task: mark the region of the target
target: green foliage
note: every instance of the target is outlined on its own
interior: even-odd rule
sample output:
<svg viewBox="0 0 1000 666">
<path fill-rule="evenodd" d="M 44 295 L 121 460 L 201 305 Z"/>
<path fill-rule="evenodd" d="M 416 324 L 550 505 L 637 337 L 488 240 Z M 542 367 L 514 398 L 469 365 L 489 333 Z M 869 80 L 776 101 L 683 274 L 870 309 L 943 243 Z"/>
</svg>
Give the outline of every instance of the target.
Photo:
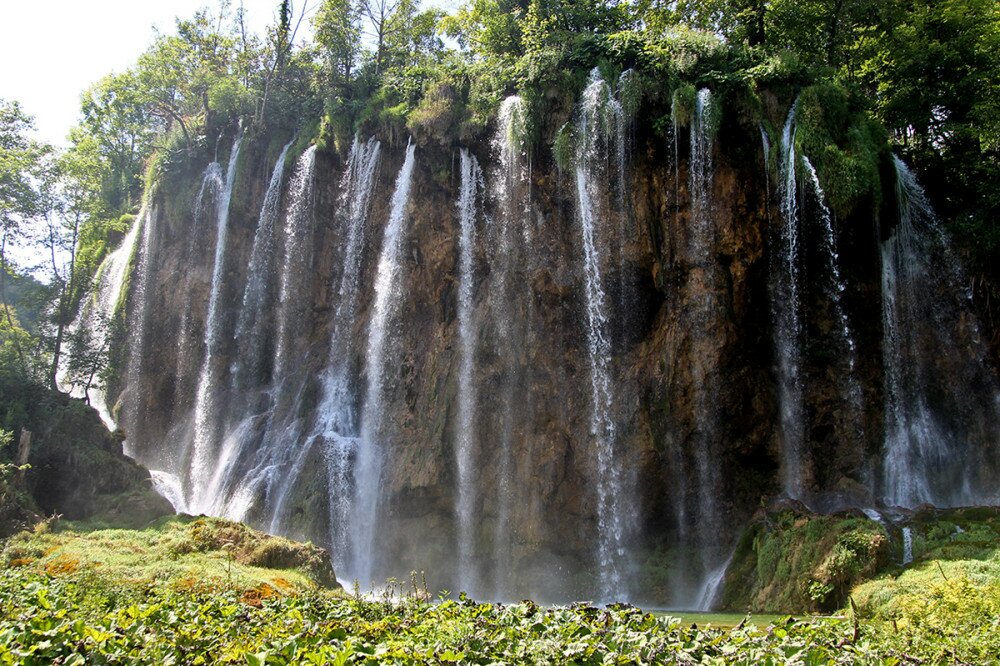
<svg viewBox="0 0 1000 666">
<path fill-rule="evenodd" d="M 796 140 L 798 151 L 807 156 L 815 167 L 832 211 L 843 219 L 848 218 L 859 204 L 867 203 L 869 211 L 876 211 L 881 203 L 882 188 L 879 173 L 879 165 L 887 150 L 887 137 L 884 131 L 866 116 L 857 98 L 852 96 L 842 87 L 832 83 L 825 82 L 813 85 L 803 90 L 799 97 Z"/>
<path fill-rule="evenodd" d="M 576 150 L 576 139 L 574 129 L 570 123 L 566 123 L 560 128 L 555 137 L 553 144 L 553 154 L 555 163 L 560 171 L 568 171 L 572 166 L 575 158 Z"/>
<path fill-rule="evenodd" d="M 527 601 L 511 605 L 477 603 L 467 598 L 430 600 L 415 574 L 409 583 L 390 581 L 385 591 L 370 598 L 317 588 L 291 570 L 255 569 L 238 561 L 245 528 L 221 521 L 174 519 L 140 532 L 109 530 L 79 532 L 55 525 L 17 536 L 2 551 L 6 567 L 0 571 L 0 663 L 207 663 L 260 664 L 434 663 L 717 663 L 892 664 L 906 660 L 984 662 L 996 646 L 997 595 L 958 582 L 930 590 L 931 604 L 909 607 L 893 627 L 880 620 L 857 619 L 857 624 L 834 618 L 726 621 L 699 618 L 702 628 L 667 614 L 648 614 L 628 605 L 543 607 Z"/>
<path fill-rule="evenodd" d="M 4 293 L 6 300 L 16 313 L 19 326 L 29 333 L 34 333 L 43 315 L 43 310 L 49 298 L 49 288 L 31 276 L 8 272 L 5 278 Z"/>
<path fill-rule="evenodd" d="M 685 84 L 674 91 L 671 106 L 671 118 L 674 124 L 679 127 L 689 127 L 694 116 L 697 100 L 697 90 L 695 86 L 691 84 Z"/>
<path fill-rule="evenodd" d="M 723 603 L 726 608 L 767 612 L 786 612 L 805 609 L 829 611 L 841 607 L 853 585 L 874 575 L 889 558 L 888 536 L 878 523 L 862 518 L 827 516 L 802 517 L 787 511 L 771 515 L 747 530 L 742 539 L 726 581 Z"/>
</svg>

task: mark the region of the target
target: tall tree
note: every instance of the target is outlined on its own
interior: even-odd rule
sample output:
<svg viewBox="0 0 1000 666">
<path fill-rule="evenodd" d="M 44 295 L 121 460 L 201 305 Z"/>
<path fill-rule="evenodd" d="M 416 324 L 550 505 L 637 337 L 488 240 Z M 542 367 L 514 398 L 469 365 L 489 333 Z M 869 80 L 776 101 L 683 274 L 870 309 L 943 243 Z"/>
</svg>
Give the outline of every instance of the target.
<svg viewBox="0 0 1000 666">
<path fill-rule="evenodd" d="M 46 210 L 47 203 L 43 183 L 47 182 L 49 159 L 52 153 L 51 147 L 31 139 L 29 133 L 33 127 L 33 119 L 23 111 L 17 102 L 10 102 L 0 99 L 0 300 L 8 330 L 15 331 L 19 329 L 5 292 L 7 276 L 13 269 L 10 259 L 10 246 L 21 244 L 29 237 L 32 221 Z M 25 350 L 20 346 L 20 336 L 14 336 L 10 338 L 21 367 L 27 368 Z"/>
</svg>

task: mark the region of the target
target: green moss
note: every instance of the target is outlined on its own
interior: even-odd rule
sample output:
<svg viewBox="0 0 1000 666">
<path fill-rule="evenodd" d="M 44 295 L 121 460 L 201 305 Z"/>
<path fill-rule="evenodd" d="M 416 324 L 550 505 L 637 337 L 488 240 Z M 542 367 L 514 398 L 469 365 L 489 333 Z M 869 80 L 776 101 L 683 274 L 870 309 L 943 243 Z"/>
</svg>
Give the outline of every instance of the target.
<svg viewBox="0 0 1000 666">
<path fill-rule="evenodd" d="M 419 104 L 406 116 L 406 125 L 418 142 L 422 143 L 433 141 L 444 146 L 449 146 L 456 142 L 462 125 L 466 118 L 465 110 L 458 91 L 454 86 L 446 82 L 434 82 L 425 93 Z"/>
<path fill-rule="evenodd" d="M 24 532 L 10 539 L 0 556 L 4 563 L 29 560 L 31 568 L 52 575 L 82 575 L 98 573 L 104 578 L 137 586 L 158 582 L 180 587 L 224 585 L 249 590 L 266 583 L 278 589 L 304 589 L 317 584 L 337 588 L 325 551 L 315 547 L 260 533 L 239 523 L 211 518 L 171 517 L 142 530 L 94 529 L 95 525 L 66 523 L 33 532 Z"/>
<path fill-rule="evenodd" d="M 911 607 L 930 604 L 933 597 L 954 592 L 952 585 L 959 581 L 977 588 L 984 594 L 991 594 L 1000 584 L 1000 510 L 990 507 L 968 509 L 928 510 L 917 514 L 909 524 L 912 536 L 914 562 L 905 568 L 894 566 L 888 567 L 880 578 L 858 585 L 851 593 L 862 617 L 896 620 L 911 612 Z M 901 561 L 902 553 L 898 548 L 894 555 L 895 562 Z"/>
<path fill-rule="evenodd" d="M 888 150 L 887 133 L 864 113 L 859 101 L 851 96 L 846 89 L 834 83 L 824 82 L 806 87 L 800 94 L 797 115 L 796 145 L 799 152 L 808 157 L 815 168 L 827 198 L 828 207 L 841 219 L 847 219 L 860 205 L 869 210 L 877 210 L 881 203 L 882 189 L 878 166 Z"/>
<path fill-rule="evenodd" d="M 854 584 L 873 575 L 888 559 L 888 536 L 878 523 L 863 518 L 828 516 L 802 516 L 790 511 L 768 515 L 750 527 L 742 537 L 726 580 L 723 602 L 727 608 L 741 611 L 776 612 L 829 611 L 840 607 Z"/>
<path fill-rule="evenodd" d="M 673 123 L 678 127 L 689 127 L 695 112 L 697 101 L 697 88 L 692 84 L 684 84 L 675 90 L 673 94 L 671 108 L 671 118 Z"/>
<path fill-rule="evenodd" d="M 568 171 L 572 166 L 574 161 L 576 140 L 574 129 L 571 123 L 566 123 L 560 127 L 556 134 L 553 144 L 553 157 L 559 171 Z"/>
</svg>

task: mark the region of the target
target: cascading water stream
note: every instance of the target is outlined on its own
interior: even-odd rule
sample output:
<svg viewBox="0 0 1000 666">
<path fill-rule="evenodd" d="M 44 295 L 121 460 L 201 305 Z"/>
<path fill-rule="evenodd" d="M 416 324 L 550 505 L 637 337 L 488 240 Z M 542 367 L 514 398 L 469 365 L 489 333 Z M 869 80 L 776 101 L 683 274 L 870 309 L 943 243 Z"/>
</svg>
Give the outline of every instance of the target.
<svg viewBox="0 0 1000 666">
<path fill-rule="evenodd" d="M 895 157 L 897 222 L 881 247 L 885 441 L 882 462 L 882 496 L 888 504 L 914 507 L 924 502 L 946 507 L 996 502 L 995 482 L 981 481 L 979 476 L 995 464 L 989 452 L 978 460 L 970 459 L 963 440 L 974 433 L 976 438 L 997 441 L 997 425 L 1000 421 L 997 384 L 985 358 L 984 348 L 965 288 L 966 280 L 924 192 L 908 167 Z"/>
<path fill-rule="evenodd" d="M 274 226 L 280 214 L 281 191 L 286 155 L 293 142 L 289 141 L 281 151 L 271 175 L 261 208 L 252 246 L 245 287 L 234 336 L 238 353 L 230 374 L 231 388 L 236 392 L 249 389 L 261 380 L 265 320 L 263 314 L 271 303 L 268 290 L 274 279 Z M 205 510 L 215 515 L 228 515 L 225 508 L 226 494 L 233 482 L 232 475 L 233 467 L 247 441 L 246 432 L 248 423 L 244 422 L 231 429 L 222 440 L 203 494 Z M 242 416 L 246 408 L 234 412 L 233 416 Z"/>
<path fill-rule="evenodd" d="M 217 201 L 217 224 L 211 288 L 206 319 L 205 336 L 205 351 L 197 386 L 195 404 L 194 427 L 191 458 L 188 476 L 189 480 L 187 505 L 194 511 L 206 510 L 212 498 L 205 496 L 206 485 L 211 473 L 215 435 L 217 420 L 215 405 L 216 395 L 221 388 L 219 384 L 218 370 L 215 366 L 215 357 L 222 341 L 220 309 L 228 235 L 229 208 L 242 139 L 242 134 L 235 139 L 230 155 L 225 182 Z"/>
<path fill-rule="evenodd" d="M 185 272 L 182 288 L 183 300 L 180 320 L 178 328 L 176 373 L 174 404 L 178 414 L 191 408 L 191 401 L 197 386 L 191 383 L 198 378 L 188 376 L 192 367 L 199 368 L 202 350 L 198 346 L 192 319 L 194 304 L 192 296 L 192 272 Z M 186 240 L 186 256 L 194 258 L 202 241 L 202 228 L 208 216 L 217 217 L 218 200 L 224 187 L 224 175 L 219 164 L 213 161 L 204 171 L 200 187 L 192 208 L 193 229 Z"/>
<path fill-rule="evenodd" d="M 323 439 L 323 454 L 327 469 L 328 502 L 330 537 L 335 565 L 341 571 L 346 565 L 348 536 L 347 527 L 351 518 L 353 496 L 350 465 L 359 443 L 359 424 L 355 406 L 358 389 L 350 371 L 350 365 L 357 343 L 354 331 L 357 322 L 365 233 L 381 156 L 381 143 L 373 137 L 363 143 L 357 135 L 352 144 L 345 172 L 341 180 L 338 216 L 346 229 L 342 271 L 339 285 L 321 403 L 311 437 Z"/>
<path fill-rule="evenodd" d="M 355 136 L 341 183 L 337 215 L 345 233 L 343 259 L 324 381 L 322 401 L 319 406 L 314 424 L 291 463 L 281 463 L 286 473 L 275 476 L 270 488 L 276 499 L 272 502 L 271 529 L 278 530 L 285 516 L 288 497 L 300 477 L 312 447 L 320 442 L 327 469 L 327 477 L 331 538 L 336 566 L 344 565 L 345 526 L 350 517 L 350 485 L 348 479 L 350 458 L 357 446 L 358 428 L 354 407 L 356 389 L 349 372 L 355 341 L 352 334 L 357 318 L 365 229 L 381 153 L 379 142 L 372 137 L 365 143 Z"/>
<path fill-rule="evenodd" d="M 402 264 L 408 206 L 413 177 L 415 147 L 411 142 L 407 148 L 404 162 L 397 178 L 377 267 L 374 302 L 368 328 L 367 377 L 361 424 L 361 438 L 354 469 L 354 509 L 352 517 L 351 542 L 353 559 L 349 575 L 364 585 L 370 584 L 374 569 L 375 544 L 379 529 L 379 504 L 381 492 L 381 467 L 385 446 L 384 393 L 387 384 L 386 369 L 387 346 L 390 341 L 392 319 L 398 309 L 403 296 Z"/>
<path fill-rule="evenodd" d="M 309 328 L 304 303 L 309 291 L 302 286 L 308 284 L 309 270 L 313 254 L 314 206 L 316 146 L 312 145 L 304 151 L 297 161 L 288 190 L 288 203 L 285 219 L 276 309 L 274 362 L 269 390 L 270 404 L 262 437 L 254 452 L 254 463 L 238 482 L 226 484 L 233 488 L 226 498 L 227 513 L 247 511 L 261 500 L 270 517 L 267 529 L 272 532 L 281 532 L 287 495 L 297 479 L 315 444 L 314 440 L 303 436 L 304 423 L 299 414 L 303 378 L 294 372 L 295 332 Z M 227 439 L 224 449 L 238 449 L 244 438 L 235 433 Z M 241 424 L 236 432 L 248 424 Z"/>
<path fill-rule="evenodd" d="M 311 247 L 307 242 L 313 230 L 313 194 L 314 190 L 316 145 L 311 145 L 301 156 L 297 162 L 289 189 L 290 201 L 286 215 L 277 315 L 277 330 L 273 376 L 273 384 L 277 385 L 285 379 L 291 359 L 293 330 L 301 330 L 303 323 L 301 318 L 302 288 L 311 255 Z"/>
<path fill-rule="evenodd" d="M 501 378 L 498 407 L 501 437 L 497 451 L 497 486 L 496 491 L 497 515 L 493 546 L 494 570 L 494 598 L 509 597 L 513 580 L 512 563 L 512 515 L 515 495 L 514 466 L 515 389 L 519 378 L 520 363 L 514 329 L 515 312 L 525 299 L 523 292 L 517 290 L 518 281 L 512 278 L 519 268 L 518 261 L 523 235 L 518 228 L 527 224 L 528 210 L 527 182 L 530 176 L 526 154 L 524 106 L 520 96 L 510 96 L 503 101 L 498 114 L 496 131 L 492 140 L 492 148 L 499 161 L 491 182 L 491 191 L 497 202 L 498 216 L 491 221 L 488 232 L 490 251 L 490 285 L 492 321 L 496 329 L 495 347 L 505 370 Z"/>
<path fill-rule="evenodd" d="M 625 555 L 625 498 L 616 446 L 616 428 L 611 409 L 615 403 L 610 369 L 611 351 L 608 326 L 608 312 L 601 270 L 602 255 L 597 216 L 597 207 L 602 193 L 600 185 L 607 171 L 608 140 L 612 137 L 616 103 L 611 97 L 608 87 L 595 68 L 583 96 L 578 114 L 575 177 L 584 266 L 587 346 L 591 378 L 591 408 L 590 433 L 596 446 L 598 518 L 597 556 L 600 568 L 601 592 L 606 600 L 623 595 Z"/>
<path fill-rule="evenodd" d="M 117 248 L 103 259 L 95 275 L 92 291 L 81 307 L 80 313 L 71 326 L 70 334 L 84 332 L 92 343 L 96 342 L 106 349 L 110 341 L 110 333 L 108 328 L 122 305 L 120 302 L 130 262 L 135 256 L 148 213 L 144 206 Z M 96 409 L 107 428 L 113 431 L 117 426 L 108 406 L 104 386 L 91 386 L 86 393 L 89 404 Z M 64 371 L 59 378 L 60 388 L 68 391 L 70 378 Z M 70 394 L 83 399 L 83 389 L 74 386 Z"/>
<path fill-rule="evenodd" d="M 126 363 L 125 378 L 127 390 L 119 419 L 126 425 L 126 432 L 135 432 L 144 412 L 144 403 L 139 391 L 144 368 L 143 355 L 149 309 L 147 294 L 149 289 L 149 276 L 152 269 L 153 227 L 159 212 L 152 203 L 148 203 L 137 221 L 141 226 L 141 240 L 128 259 L 128 265 L 132 267 L 128 298 L 132 309 L 126 316 L 128 335 L 128 359 Z M 138 455 L 134 437 L 130 435 L 123 444 L 125 454 L 134 458 Z M 126 268 L 119 291 L 124 288 L 124 281 L 130 279 Z M 156 192 L 150 192 L 146 202 L 152 202 Z"/>
<path fill-rule="evenodd" d="M 855 423 L 861 424 L 863 412 L 861 387 L 855 375 L 856 359 L 856 345 L 847 315 L 842 302 L 846 287 L 840 271 L 836 238 L 832 224 L 832 214 L 825 203 L 825 196 L 816 172 L 807 156 L 802 156 L 802 162 L 807 172 L 819 210 L 819 220 L 822 226 L 824 253 L 826 260 L 826 271 L 830 279 L 829 297 L 838 326 L 838 332 L 846 360 L 846 371 L 842 378 L 841 392 L 851 411 Z"/>
<path fill-rule="evenodd" d="M 926 383 L 921 362 L 914 363 L 908 368 L 907 357 L 922 353 L 914 332 L 918 317 L 918 299 L 927 296 L 919 292 L 919 271 L 926 268 L 916 232 L 917 225 L 929 227 L 936 224 L 930 205 L 909 169 L 899 158 L 895 157 L 898 222 L 890 237 L 882 243 L 882 299 L 885 394 L 885 448 L 883 466 L 883 483 L 885 499 L 890 503 L 907 506 L 936 501 L 926 472 L 929 467 L 943 468 L 952 454 L 949 437 L 938 424 L 928 405 L 923 389 Z"/>
<path fill-rule="evenodd" d="M 474 321 L 473 282 L 473 253 L 476 240 L 476 223 L 479 193 L 482 187 L 482 175 L 477 161 L 464 147 L 461 151 L 461 187 L 457 209 L 460 226 L 459 249 L 458 325 L 459 333 L 458 419 L 454 434 L 454 445 L 458 479 L 456 506 L 459 577 L 461 589 L 474 595 L 479 591 L 479 574 L 474 551 L 475 537 L 475 499 L 477 495 L 475 472 L 477 465 L 475 446 L 477 439 L 476 421 L 477 393 L 473 375 L 477 342 L 477 328 Z"/>
<path fill-rule="evenodd" d="M 782 133 L 778 190 L 780 198 L 780 210 L 783 223 L 775 240 L 776 250 L 772 255 L 772 274 L 771 303 L 774 325 L 780 407 L 780 424 L 782 440 L 782 473 L 784 493 L 793 498 L 801 498 L 803 494 L 803 463 L 805 440 L 804 399 L 802 380 L 802 327 L 800 311 L 799 264 L 800 246 L 800 225 L 797 192 L 795 134 L 798 100 L 789 111 Z"/>
<path fill-rule="evenodd" d="M 262 379 L 266 321 L 265 314 L 271 303 L 270 287 L 274 282 L 275 226 L 281 213 L 281 195 L 286 157 L 294 139 L 284 146 L 277 159 L 271 175 L 261 208 L 255 233 L 247 273 L 247 278 L 236 328 L 235 337 L 239 353 L 232 376 L 233 389 L 244 390 L 259 383 Z"/>
<path fill-rule="evenodd" d="M 720 542 L 724 527 L 720 519 L 721 480 L 719 475 L 720 419 L 717 406 L 718 384 L 718 363 L 715 349 L 697 354 L 692 370 L 696 435 L 693 455 L 697 481 L 695 492 L 697 499 L 696 520 L 691 537 L 699 555 L 700 577 L 695 594 L 688 604 L 694 609 L 709 610 L 725 572 L 725 564 L 720 564 L 722 550 Z M 712 206 L 715 144 L 712 123 L 714 111 L 711 91 L 706 88 L 698 91 L 690 131 L 689 190 L 691 216 L 689 249 L 692 267 L 691 278 L 700 296 L 688 323 L 696 345 L 704 344 L 702 338 L 710 339 L 721 306 L 717 294 L 718 273 L 714 252 L 716 238 Z"/>
<path fill-rule="evenodd" d="M 215 477 L 224 482 L 209 501 L 216 512 L 235 518 L 240 516 L 262 501 L 272 517 L 267 529 L 273 532 L 281 531 L 278 518 L 289 486 L 287 481 L 307 460 L 314 442 L 303 437 L 303 421 L 298 415 L 304 378 L 289 370 L 294 366 L 295 332 L 309 328 L 304 303 L 307 296 L 308 273 L 313 253 L 312 241 L 314 228 L 314 193 L 316 145 L 306 149 L 297 161 L 288 190 L 288 205 L 286 210 L 274 326 L 276 330 L 273 366 L 268 390 L 269 404 L 262 436 L 253 453 L 253 464 L 236 481 L 228 470 L 240 458 L 238 454 L 245 442 L 252 420 L 243 420 L 222 442 L 223 454 L 217 464 Z"/>
<path fill-rule="evenodd" d="M 909 527 L 903 527 L 902 530 L 903 548 L 901 564 L 905 566 L 913 562 L 913 552 L 912 529 Z"/>
</svg>

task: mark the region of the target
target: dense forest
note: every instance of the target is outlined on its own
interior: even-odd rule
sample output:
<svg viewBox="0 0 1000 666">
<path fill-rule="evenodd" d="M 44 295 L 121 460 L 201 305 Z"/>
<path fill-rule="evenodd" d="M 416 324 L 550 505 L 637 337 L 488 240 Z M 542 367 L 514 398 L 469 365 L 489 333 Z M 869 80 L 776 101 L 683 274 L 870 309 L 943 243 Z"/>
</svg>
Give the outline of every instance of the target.
<svg viewBox="0 0 1000 666">
<path fill-rule="evenodd" d="M 452 13 L 412 0 L 277 0 L 266 32 L 251 32 L 242 3 L 221 0 L 155 35 L 130 68 L 99 78 L 81 94 L 79 120 L 62 148 L 33 139 L 33 120 L 16 100 L 0 100 L 0 598 L 0 663 L 154 660 L 237 663 L 976 663 L 995 651 L 1000 600 L 1000 518 L 995 504 L 996 369 L 1000 350 L 1000 12 L 996 0 L 468 0 Z M 511 601 L 525 596 L 558 603 L 586 597 L 687 609 L 830 614 L 807 622 L 771 617 L 765 630 L 734 616 L 705 631 L 623 605 L 554 607 L 476 603 L 470 597 Z"/>
</svg>

